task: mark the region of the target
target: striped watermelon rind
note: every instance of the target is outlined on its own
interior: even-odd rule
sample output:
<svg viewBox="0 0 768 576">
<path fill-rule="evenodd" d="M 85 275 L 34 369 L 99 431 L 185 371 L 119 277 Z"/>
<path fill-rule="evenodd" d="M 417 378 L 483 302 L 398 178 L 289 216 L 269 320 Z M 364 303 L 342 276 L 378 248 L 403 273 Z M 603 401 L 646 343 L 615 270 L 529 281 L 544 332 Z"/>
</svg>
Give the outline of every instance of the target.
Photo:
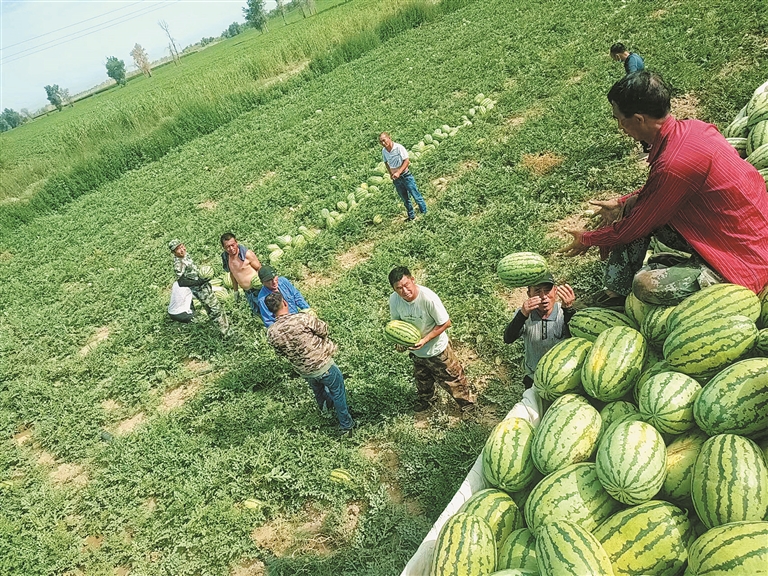
<svg viewBox="0 0 768 576">
<path fill-rule="evenodd" d="M 536 560 L 535 539 L 533 532 L 527 528 L 521 528 L 510 533 L 507 537 L 501 544 L 498 551 L 497 566 L 497 570 L 516 569 L 527 571 L 533 574 L 538 574 L 538 565 Z"/>
<path fill-rule="evenodd" d="M 746 161 L 753 165 L 757 170 L 768 168 L 768 144 L 764 144 L 756 149 L 750 154 L 747 156 Z"/>
<path fill-rule="evenodd" d="M 613 423 L 620 420 L 628 415 L 640 413 L 635 404 L 624 400 L 618 400 L 606 404 L 600 412 L 601 420 L 601 430 L 598 439 L 598 445 L 605 433 Z"/>
<path fill-rule="evenodd" d="M 730 433 L 751 437 L 764 433 L 768 428 L 768 358 L 752 358 L 737 362 L 725 368 L 707 383 L 693 405 L 693 415 L 699 427 L 710 435 Z"/>
<path fill-rule="evenodd" d="M 758 332 L 758 336 L 754 348 L 756 355 L 768 357 L 768 328 L 763 328 Z"/>
<path fill-rule="evenodd" d="M 486 521 L 474 515 L 463 513 L 457 513 L 449 518 L 442 527 L 437 537 L 429 576 L 466 576 L 470 574 L 489 575 L 495 571 L 497 551 L 493 533 Z"/>
<path fill-rule="evenodd" d="M 589 459 L 595 450 L 601 422 L 599 412 L 584 398 L 575 394 L 567 394 L 556 399 L 545 413 L 535 433 L 531 449 L 531 454 L 535 467 L 545 475 L 576 462 L 580 462 Z"/>
<path fill-rule="evenodd" d="M 758 319 L 756 321 L 757 326 L 760 328 L 768 328 L 768 284 L 762 291 L 761 291 L 759 295 L 760 305 L 760 311 Z"/>
<path fill-rule="evenodd" d="M 664 341 L 668 334 L 667 326 L 666 322 L 675 307 L 652 307 L 646 314 L 640 329 L 648 345 L 659 350 L 662 349 Z"/>
<path fill-rule="evenodd" d="M 633 292 L 630 292 L 625 301 L 625 315 L 630 319 L 632 327 L 639 330 L 642 323 L 647 312 L 651 307 L 650 305 L 646 304 L 638 299 Z"/>
<path fill-rule="evenodd" d="M 633 321 L 627 316 L 616 311 L 603 308 L 589 307 L 576 312 L 569 322 L 569 330 L 572 336 L 586 339 L 593 343 L 601 333 L 609 328 L 620 326 L 632 327 Z"/>
<path fill-rule="evenodd" d="M 634 387 L 633 394 L 636 405 L 642 388 L 649 379 L 654 376 L 663 372 L 672 372 L 676 370 L 664 360 L 661 360 L 656 362 L 642 372 Z"/>
<path fill-rule="evenodd" d="M 691 322 L 706 318 L 717 319 L 738 315 L 745 316 L 755 321 L 760 316 L 760 301 L 752 291 L 745 287 L 733 284 L 722 283 L 710 286 L 699 291 L 690 296 L 677 305 L 667 319 L 667 330 L 669 334 L 683 322 Z"/>
<path fill-rule="evenodd" d="M 544 257 L 536 253 L 530 252 L 518 252 L 507 255 L 500 260 L 497 265 L 497 273 L 499 277 L 506 286 L 513 288 L 525 287 L 535 285 L 537 280 L 541 278 L 548 270 L 547 263 Z"/>
<path fill-rule="evenodd" d="M 757 123 L 750 128 L 747 140 L 747 154 L 750 154 L 764 144 L 768 144 L 768 119 L 766 119 Z"/>
<path fill-rule="evenodd" d="M 531 449 L 534 437 L 534 430 L 530 423 L 521 418 L 512 417 L 501 421 L 492 431 L 487 440 L 482 453 L 482 467 L 484 477 L 490 486 L 502 489 L 508 492 L 516 492 L 525 489 L 534 478 L 535 468 L 531 455 Z"/>
<path fill-rule="evenodd" d="M 628 509 L 617 512 L 593 531 L 594 536 L 599 540 L 610 559 L 615 575 L 651 574 L 662 576 L 673 576 L 680 574 L 688 558 L 687 548 L 693 542 L 693 534 L 687 512 L 669 503 L 658 500 L 652 500 Z"/>
<path fill-rule="evenodd" d="M 703 444 L 707 440 L 708 436 L 700 430 L 693 430 L 676 437 L 672 442 L 667 445 L 666 476 L 663 484 L 658 494 L 659 498 L 690 508 L 692 504 L 691 497 L 691 482 L 695 461 Z"/>
<path fill-rule="evenodd" d="M 639 393 L 638 402 L 638 408 L 645 421 L 651 424 L 663 433 L 672 434 L 680 434 L 693 428 L 696 424 L 694 417 L 694 402 L 701 391 L 701 387 L 698 382 L 689 376 L 676 372 L 665 372 L 651 377 L 645 384 Z"/>
<path fill-rule="evenodd" d="M 757 339 L 758 331 L 753 320 L 740 314 L 715 320 L 711 318 L 701 318 L 694 320 L 685 319 L 676 325 L 665 340 L 663 350 L 665 360 L 677 371 L 682 372 L 696 378 L 709 378 L 750 351 Z"/>
<path fill-rule="evenodd" d="M 536 534 L 536 550 L 537 560 L 541 574 L 552 575 L 590 575 L 613 576 L 614 574 L 609 557 L 598 540 L 588 531 L 576 524 L 565 520 L 556 520 L 542 526 Z"/>
<path fill-rule="evenodd" d="M 559 342 L 544 354 L 537 365 L 534 377 L 534 387 L 541 398 L 548 401 L 552 401 L 565 394 L 579 391 L 581 387 L 581 368 L 592 343 L 584 338 L 572 337 Z"/>
<path fill-rule="evenodd" d="M 748 117 L 744 116 L 736 119 L 722 131 L 722 135 L 727 138 L 745 138 L 749 134 L 748 121 Z"/>
<path fill-rule="evenodd" d="M 739 521 L 754 521 L 763 520 L 768 512 L 768 467 L 758 446 L 749 439 L 733 434 L 720 434 L 707 439 L 701 448 L 694 465 L 691 487 L 691 495 L 696 513 L 703 523 L 709 528 Z"/>
<path fill-rule="evenodd" d="M 548 475 L 534 487 L 525 503 L 525 517 L 527 526 L 534 532 L 541 526 L 554 520 L 561 519 L 571 521 L 592 532 L 605 520 L 619 509 L 621 505 L 607 493 L 598 479 L 594 463 L 584 462 L 567 466 Z"/>
<path fill-rule="evenodd" d="M 420 330 L 412 324 L 401 320 L 391 320 L 385 325 L 384 334 L 387 339 L 395 344 L 408 347 L 414 346 L 421 338 Z"/>
<path fill-rule="evenodd" d="M 603 331 L 596 339 L 582 367 L 582 385 L 586 393 L 593 398 L 606 402 L 620 399 L 630 390 L 637 380 L 641 372 L 646 354 L 646 342 L 638 331 L 626 326 L 616 326 Z"/>
<path fill-rule="evenodd" d="M 692 576 L 707 575 L 757 575 L 765 572 L 768 564 L 768 522 L 762 521 L 742 521 L 715 527 L 698 537 L 689 550 L 689 567 L 686 573 Z"/>
<path fill-rule="evenodd" d="M 504 539 L 513 531 L 522 528 L 524 524 L 523 515 L 511 497 L 504 491 L 488 487 L 475 493 L 460 507 L 459 512 L 475 515 L 486 521 L 494 534 L 497 545 L 501 544 Z"/>
<path fill-rule="evenodd" d="M 606 490 L 612 497 L 625 504 L 636 505 L 652 499 L 662 486 L 666 473 L 666 448 L 660 433 L 651 425 L 641 421 L 628 421 L 617 425 L 605 435 L 598 448 L 595 464 L 598 477 Z"/>
</svg>

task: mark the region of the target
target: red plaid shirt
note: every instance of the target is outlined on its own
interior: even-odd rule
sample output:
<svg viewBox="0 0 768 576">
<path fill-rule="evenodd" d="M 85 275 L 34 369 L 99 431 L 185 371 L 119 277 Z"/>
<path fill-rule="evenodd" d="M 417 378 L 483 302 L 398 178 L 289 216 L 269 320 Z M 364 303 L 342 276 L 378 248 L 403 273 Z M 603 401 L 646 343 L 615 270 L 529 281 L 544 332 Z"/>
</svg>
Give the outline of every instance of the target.
<svg viewBox="0 0 768 576">
<path fill-rule="evenodd" d="M 758 293 L 768 282 L 768 195 L 765 182 L 757 170 L 740 157 L 736 151 L 712 125 L 696 120 L 679 121 L 670 116 L 663 124 L 649 154 L 650 174 L 644 186 L 634 193 L 638 198 L 629 216 L 601 229 L 585 233 L 582 240 L 584 245 L 612 248 L 648 235 L 665 224 L 671 225 L 715 271 L 730 282 L 745 286 Z"/>
</svg>

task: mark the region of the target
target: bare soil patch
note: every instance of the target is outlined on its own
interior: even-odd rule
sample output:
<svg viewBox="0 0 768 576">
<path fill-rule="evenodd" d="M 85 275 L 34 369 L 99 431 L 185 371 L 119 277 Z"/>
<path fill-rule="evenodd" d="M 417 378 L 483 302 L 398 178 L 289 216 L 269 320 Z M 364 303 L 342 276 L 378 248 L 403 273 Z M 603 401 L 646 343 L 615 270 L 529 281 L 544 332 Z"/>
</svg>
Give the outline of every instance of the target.
<svg viewBox="0 0 768 576">
<path fill-rule="evenodd" d="M 333 279 L 329 276 L 317 273 L 312 273 L 306 275 L 304 279 L 301 282 L 303 286 L 310 290 L 316 288 L 329 286 L 333 283 Z"/>
<path fill-rule="evenodd" d="M 148 497 L 144 502 L 143 505 L 146 510 L 151 513 L 152 512 L 157 508 L 157 502 L 156 498 L 152 497 Z"/>
<path fill-rule="evenodd" d="M 527 288 L 518 288 L 514 289 L 506 288 L 501 288 L 497 291 L 497 295 L 506 303 L 508 311 L 513 312 L 518 308 L 528 299 Z"/>
<path fill-rule="evenodd" d="M 315 510 L 310 506 L 306 506 L 304 517 L 311 516 L 307 521 L 296 518 L 289 520 L 278 518 L 254 529 L 250 535 L 256 545 L 269 551 L 279 557 L 290 554 L 311 552 L 320 555 L 326 555 L 332 552 L 330 545 L 331 536 L 323 533 L 323 528 L 327 513 Z"/>
<path fill-rule="evenodd" d="M 208 200 L 203 202 L 196 205 L 197 208 L 203 210 L 215 210 L 218 204 L 218 202 L 213 200 Z"/>
<path fill-rule="evenodd" d="M 101 404 L 102 409 L 106 412 L 114 412 L 120 409 L 123 406 L 119 402 L 112 399 L 105 399 Z"/>
<path fill-rule="evenodd" d="M 70 463 L 62 463 L 54 470 L 50 472 L 49 477 L 52 483 L 59 486 L 69 483 L 78 487 L 84 487 L 88 482 L 87 474 L 81 465 Z"/>
<path fill-rule="evenodd" d="M 3 251 L 5 252 L 0 252 L 0 263 L 5 263 L 9 262 L 13 259 L 13 255 L 12 253 L 8 251 Z"/>
<path fill-rule="evenodd" d="M 186 358 L 183 363 L 186 369 L 187 369 L 194 373 L 199 374 L 203 374 L 212 371 L 212 365 L 208 361 L 191 358 Z"/>
<path fill-rule="evenodd" d="M 196 395 L 202 385 L 200 379 L 197 378 L 192 380 L 188 383 L 177 387 L 172 390 L 164 392 L 158 407 L 158 412 L 165 414 L 183 405 L 189 399 Z"/>
<path fill-rule="evenodd" d="M 566 82 L 567 85 L 572 85 L 577 84 L 581 81 L 583 77 L 583 73 L 579 73 L 570 77 Z"/>
<path fill-rule="evenodd" d="M 245 559 L 230 567 L 229 576 L 266 576 L 266 567 L 262 561 L 254 559 Z"/>
<path fill-rule="evenodd" d="M 32 432 L 33 434 L 32 428 L 25 428 L 12 437 L 14 442 L 17 446 L 22 446 L 32 438 Z"/>
<path fill-rule="evenodd" d="M 274 171 L 268 171 L 260 177 L 244 186 L 244 191 L 250 191 L 257 187 L 261 186 L 268 181 L 276 177 L 277 173 Z"/>
<path fill-rule="evenodd" d="M 146 419 L 144 412 L 139 412 L 133 416 L 120 422 L 114 430 L 114 434 L 120 436 L 126 435 L 131 433 L 142 424 L 143 424 Z"/>
<path fill-rule="evenodd" d="M 127 576 L 131 573 L 131 568 L 127 566 L 119 566 L 115 568 L 114 568 L 113 572 L 114 576 Z"/>
<path fill-rule="evenodd" d="M 345 252 L 336 256 L 336 260 L 343 270 L 348 270 L 369 259 L 372 255 L 376 243 L 372 241 L 368 241 L 354 246 Z"/>
<path fill-rule="evenodd" d="M 521 158 L 520 164 L 536 176 L 541 176 L 545 175 L 553 170 L 564 162 L 564 158 L 548 152 L 534 154 L 524 154 Z"/>
<path fill-rule="evenodd" d="M 110 329 L 107 325 L 98 329 L 89 339 L 85 345 L 78 352 L 79 356 L 84 357 L 94 349 L 102 342 L 108 338 L 110 334 Z"/>
<path fill-rule="evenodd" d="M 696 119 L 700 117 L 700 105 L 698 97 L 692 93 L 687 93 L 679 97 L 672 98 L 671 103 L 671 112 L 676 118 L 683 119 Z"/>
<path fill-rule="evenodd" d="M 593 226 L 591 221 L 584 214 L 582 210 L 579 213 L 570 215 L 560 220 L 555 222 L 550 226 L 550 230 L 547 234 L 547 238 L 553 238 L 562 241 L 562 245 L 565 246 L 569 244 L 573 238 L 566 230 L 571 229 L 591 229 Z"/>
<path fill-rule="evenodd" d="M 37 464 L 44 466 L 51 466 L 56 464 L 56 460 L 53 455 L 45 451 L 39 451 L 37 455 Z"/>
<path fill-rule="evenodd" d="M 666 16 L 667 10 L 665 9 L 659 9 L 649 14 L 649 17 L 653 19 L 661 19 L 665 14 Z"/>
<path fill-rule="evenodd" d="M 100 535 L 89 535 L 84 539 L 82 548 L 81 549 L 81 553 L 86 553 L 89 551 L 95 551 L 99 549 L 102 545 L 104 540 L 104 536 Z"/>
</svg>

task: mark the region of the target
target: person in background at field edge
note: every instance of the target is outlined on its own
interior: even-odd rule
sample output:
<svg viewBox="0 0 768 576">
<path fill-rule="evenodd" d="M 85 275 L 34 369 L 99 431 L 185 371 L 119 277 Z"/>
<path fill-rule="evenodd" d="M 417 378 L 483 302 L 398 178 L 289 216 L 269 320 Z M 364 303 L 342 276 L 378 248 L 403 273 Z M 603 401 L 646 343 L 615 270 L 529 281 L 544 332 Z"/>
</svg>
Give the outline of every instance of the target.
<svg viewBox="0 0 768 576">
<path fill-rule="evenodd" d="M 630 52 L 623 43 L 614 43 L 610 49 L 610 55 L 613 60 L 622 62 L 624 66 L 626 75 L 643 70 L 645 69 L 643 57 L 634 52 Z"/>
<path fill-rule="evenodd" d="M 379 137 L 379 141 L 382 146 L 382 156 L 395 188 L 406 208 L 408 221 L 413 221 L 415 217 L 415 212 L 412 205 L 411 196 L 416 203 L 422 215 L 428 211 L 424 200 L 409 169 L 410 161 L 408 153 L 404 146 L 393 141 L 387 132 L 382 132 Z"/>
<path fill-rule="evenodd" d="M 290 313 L 288 305 L 280 292 L 272 292 L 265 297 L 265 305 L 275 318 L 267 330 L 267 338 L 278 354 L 284 356 L 298 373 L 306 380 L 312 390 L 319 409 L 334 410 L 339 423 L 339 434 L 346 437 L 356 425 L 348 410 L 344 378 L 333 357 L 337 350 L 336 344 L 330 340 L 327 324 L 313 315 L 300 313 Z"/>
<path fill-rule="evenodd" d="M 561 251 L 571 256 L 585 254 L 591 246 L 600 246 L 601 256 L 608 258 L 604 275 L 605 297 L 619 300 L 631 292 L 644 303 L 663 306 L 675 305 L 702 288 L 724 281 L 745 286 L 757 294 L 768 282 L 768 198 L 763 178 L 756 169 L 742 158 L 713 125 L 697 120 L 678 120 L 670 114 L 670 89 L 657 74 L 643 71 L 626 76 L 615 83 L 607 95 L 620 129 L 637 141 L 646 140 L 653 143 L 649 158 L 650 172 L 643 187 L 628 195 L 607 201 L 595 201 L 603 226 L 597 230 L 569 229 L 573 242 Z M 648 247 L 656 245 L 653 255 L 644 263 Z"/>
<path fill-rule="evenodd" d="M 194 297 L 198 299 L 207 311 L 212 321 L 217 324 L 222 335 L 226 337 L 231 333 L 228 320 L 212 290 L 210 279 L 201 275 L 197 266 L 187 252 L 185 245 L 179 239 L 173 239 L 168 246 L 174 257 L 174 268 L 179 286 L 190 288 Z"/>
<path fill-rule="evenodd" d="M 446 331 L 451 325 L 451 320 L 440 298 L 430 289 L 417 284 L 408 268 L 401 266 L 391 270 L 388 279 L 394 291 L 389 297 L 390 319 L 408 322 L 419 328 L 422 339 L 412 347 L 407 349 L 413 362 L 414 374 L 418 396 L 416 411 L 428 410 L 434 400 L 436 382 L 445 389 L 456 402 L 464 416 L 471 415 L 475 407 L 475 397 L 466 379 L 463 369 L 450 344 Z M 396 350 L 405 352 L 406 348 L 396 345 Z"/>
<path fill-rule="evenodd" d="M 177 280 L 172 285 L 168 310 L 169 317 L 175 321 L 183 323 L 188 323 L 192 321 L 194 314 L 193 294 L 189 287 L 180 287 Z"/>
<path fill-rule="evenodd" d="M 525 372 L 523 382 L 526 389 L 532 387 L 534 374 L 539 361 L 557 343 L 571 336 L 567 325 L 574 314 L 572 306 L 575 300 L 574 290 L 567 284 L 556 286 L 552 273 L 548 272 L 527 290 L 528 298 L 516 312 L 512 320 L 506 327 L 503 338 L 505 344 L 510 344 L 523 336 L 524 352 L 523 367 Z M 557 302 L 558 296 L 561 302 Z"/>
<path fill-rule="evenodd" d="M 220 242 L 225 251 L 221 255 L 223 270 L 229 273 L 235 294 L 235 300 L 239 301 L 240 293 L 238 288 L 242 288 L 253 316 L 259 314 L 259 309 L 257 296 L 258 292 L 257 287 L 252 286 L 253 279 L 261 268 L 261 264 L 254 252 L 238 242 L 233 233 L 227 232 L 220 237 Z"/>
<path fill-rule="evenodd" d="M 260 280 L 263 285 L 258 294 L 257 298 L 260 315 L 267 329 L 275 322 L 275 316 L 266 305 L 265 300 L 269 294 L 279 292 L 287 304 L 289 313 L 306 312 L 310 310 L 310 306 L 306 301 L 300 291 L 286 278 L 278 275 L 272 266 L 266 265 L 259 270 L 258 275 Z"/>
</svg>

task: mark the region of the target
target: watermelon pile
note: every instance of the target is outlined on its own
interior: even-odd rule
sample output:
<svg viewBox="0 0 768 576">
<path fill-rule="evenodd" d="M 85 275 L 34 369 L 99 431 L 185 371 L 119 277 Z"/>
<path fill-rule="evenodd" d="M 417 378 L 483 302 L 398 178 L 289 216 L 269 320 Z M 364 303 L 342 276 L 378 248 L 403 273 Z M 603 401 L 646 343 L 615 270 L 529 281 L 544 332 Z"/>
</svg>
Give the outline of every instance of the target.
<svg viewBox="0 0 768 576">
<path fill-rule="evenodd" d="M 655 308 L 628 297 L 624 315 L 597 309 L 582 310 L 573 318 L 581 333 L 553 347 L 539 362 L 533 386 L 550 404 L 536 429 L 523 418 L 507 417 L 491 433 L 482 452 L 482 472 L 488 488 L 477 492 L 441 529 L 434 552 L 431 576 L 535 574 L 686 576 L 765 573 L 768 569 L 768 353 L 757 345 L 768 327 L 768 290 L 757 296 L 745 288 L 727 283 L 705 288 L 672 308 Z"/>
<path fill-rule="evenodd" d="M 721 132 L 741 156 L 758 169 L 768 185 L 768 81 L 757 88 L 749 101 L 737 115 L 733 122 Z"/>
</svg>

